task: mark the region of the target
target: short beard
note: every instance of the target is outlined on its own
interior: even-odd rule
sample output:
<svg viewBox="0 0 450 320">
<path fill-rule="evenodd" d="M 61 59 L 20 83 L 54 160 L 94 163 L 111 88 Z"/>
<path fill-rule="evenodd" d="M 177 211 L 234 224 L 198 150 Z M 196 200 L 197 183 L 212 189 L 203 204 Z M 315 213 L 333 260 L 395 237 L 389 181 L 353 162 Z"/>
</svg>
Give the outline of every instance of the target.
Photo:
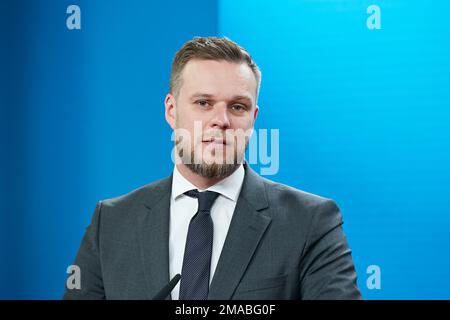
<svg viewBox="0 0 450 320">
<path fill-rule="evenodd" d="M 213 178 L 222 179 L 227 177 L 231 175 L 241 164 L 241 163 L 237 161 L 237 156 L 235 153 L 235 158 L 233 164 L 218 164 L 214 163 L 210 164 L 203 163 L 199 164 L 194 162 L 195 156 L 193 150 L 191 153 L 191 161 L 188 163 L 184 163 L 185 166 L 189 168 L 192 172 L 201 176 L 205 178 Z M 183 149 L 181 148 L 178 149 L 178 153 L 181 159 L 183 156 Z"/>
<path fill-rule="evenodd" d="M 231 175 L 231 174 L 241 165 L 237 163 L 233 164 L 192 164 L 185 164 L 191 171 L 205 178 L 215 178 L 222 179 L 227 177 Z"/>
</svg>

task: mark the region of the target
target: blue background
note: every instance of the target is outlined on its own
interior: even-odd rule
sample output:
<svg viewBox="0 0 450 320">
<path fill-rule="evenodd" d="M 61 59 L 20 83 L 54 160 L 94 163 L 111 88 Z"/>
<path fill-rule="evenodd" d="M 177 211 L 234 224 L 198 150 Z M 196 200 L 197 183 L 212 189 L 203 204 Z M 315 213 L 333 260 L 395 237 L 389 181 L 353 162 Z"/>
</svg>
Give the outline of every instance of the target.
<svg viewBox="0 0 450 320">
<path fill-rule="evenodd" d="M 163 99 L 167 91 L 171 60 L 181 45 L 194 36 L 226 36 L 244 46 L 253 56 L 263 72 L 257 128 L 280 129 L 280 171 L 272 179 L 314 193 L 335 199 L 341 208 L 345 221 L 344 229 L 350 243 L 359 278 L 358 283 L 365 299 L 450 299 L 450 25 L 448 21 L 449 1 L 344 1 L 334 0 L 236 1 L 232 0 L 200 1 L 41 1 L 0 1 L 1 156 L 0 161 L 0 299 L 58 299 L 63 295 L 67 266 L 72 263 L 97 200 L 113 197 L 170 174 L 173 166 L 170 157 L 172 146 L 170 129 L 164 119 Z M 81 7 L 81 30 L 67 30 L 66 9 L 71 3 Z M 381 7 L 381 30 L 368 30 L 366 7 L 372 3 Z M 381 269 L 381 290 L 368 290 L 366 268 L 377 264 Z"/>
</svg>

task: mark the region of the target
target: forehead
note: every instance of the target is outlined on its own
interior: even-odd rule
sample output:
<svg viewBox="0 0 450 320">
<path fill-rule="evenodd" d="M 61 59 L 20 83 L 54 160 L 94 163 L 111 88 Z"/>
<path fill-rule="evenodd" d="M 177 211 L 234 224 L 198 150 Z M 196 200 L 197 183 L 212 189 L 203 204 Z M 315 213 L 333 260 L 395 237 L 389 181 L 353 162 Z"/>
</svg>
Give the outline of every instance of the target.
<svg viewBox="0 0 450 320">
<path fill-rule="evenodd" d="M 257 85 L 255 76 L 249 66 L 244 63 L 238 63 L 225 61 L 205 60 L 191 60 L 185 66 L 182 73 L 182 82 L 179 94 L 188 97 L 193 94 L 201 92 L 209 95 L 224 97 L 240 95 L 244 95 L 251 96 L 254 103 L 255 99 Z"/>
</svg>

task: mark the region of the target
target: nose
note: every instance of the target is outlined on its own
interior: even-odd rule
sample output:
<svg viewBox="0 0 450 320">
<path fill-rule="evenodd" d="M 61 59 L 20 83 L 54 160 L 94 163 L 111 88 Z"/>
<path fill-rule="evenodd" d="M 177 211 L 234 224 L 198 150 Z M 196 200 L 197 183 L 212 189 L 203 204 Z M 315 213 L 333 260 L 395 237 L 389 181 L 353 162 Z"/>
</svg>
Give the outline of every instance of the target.
<svg viewBox="0 0 450 320">
<path fill-rule="evenodd" d="M 224 104 L 222 105 L 216 105 L 214 109 L 214 115 L 210 124 L 213 128 L 214 127 L 221 129 L 226 129 L 230 127 L 231 125 L 228 113 L 228 109 L 226 105 Z"/>
</svg>

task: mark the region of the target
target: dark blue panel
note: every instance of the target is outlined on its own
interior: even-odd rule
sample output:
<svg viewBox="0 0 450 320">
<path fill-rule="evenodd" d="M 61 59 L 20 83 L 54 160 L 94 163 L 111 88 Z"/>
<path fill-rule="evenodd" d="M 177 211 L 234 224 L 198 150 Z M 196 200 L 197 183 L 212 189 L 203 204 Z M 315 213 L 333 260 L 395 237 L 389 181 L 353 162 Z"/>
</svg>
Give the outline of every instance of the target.
<svg viewBox="0 0 450 320">
<path fill-rule="evenodd" d="M 7 26 L 6 36 L 2 40 L 2 70 L 8 70 L 7 89 L 2 97 L 2 165 L 6 170 L 2 183 L 7 188 L 1 214 L 2 233 L 1 258 L 1 277 L 0 298 L 61 298 L 64 288 L 67 266 L 72 263 L 85 229 L 89 223 L 96 201 L 126 192 L 141 185 L 170 174 L 172 167 L 170 160 L 170 131 L 163 117 L 163 100 L 168 88 L 170 65 L 174 53 L 182 43 L 196 35 L 217 35 L 217 5 L 215 1 L 177 2 L 129 1 L 41 1 L 18 1 L 0 2 L 2 26 Z M 66 26 L 66 9 L 71 3 L 81 7 L 81 30 L 69 30 Z"/>
</svg>

